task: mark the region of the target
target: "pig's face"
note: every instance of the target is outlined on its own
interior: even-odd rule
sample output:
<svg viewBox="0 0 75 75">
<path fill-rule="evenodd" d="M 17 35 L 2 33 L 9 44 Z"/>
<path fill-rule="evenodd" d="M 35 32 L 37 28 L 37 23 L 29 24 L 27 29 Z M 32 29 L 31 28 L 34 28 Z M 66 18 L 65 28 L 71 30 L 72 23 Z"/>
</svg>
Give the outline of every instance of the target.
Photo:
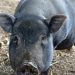
<svg viewBox="0 0 75 75">
<path fill-rule="evenodd" d="M 25 70 L 23 69 L 26 69 L 25 65 L 30 64 L 30 61 L 33 65 L 33 66 L 39 70 L 43 70 L 45 67 L 46 60 L 49 58 L 44 56 L 49 56 L 46 54 L 48 54 L 47 50 L 51 48 L 47 47 L 51 45 L 47 45 L 49 44 L 49 39 L 48 28 L 42 21 L 38 20 L 37 21 L 33 20 L 26 20 L 15 24 L 14 31 L 13 29 L 13 34 L 10 39 L 10 43 L 9 47 L 10 51 L 9 49 L 10 54 L 9 52 L 10 56 L 10 59 L 12 67 L 13 67 L 19 71 L 22 72 L 22 69 L 24 74 L 26 72 L 24 72 Z"/>
<path fill-rule="evenodd" d="M 9 49 L 9 53 L 10 61 L 12 67 L 16 72 L 17 70 L 17 75 L 33 75 L 40 74 L 42 72 L 47 71 L 51 64 L 53 56 L 53 48 L 54 50 L 53 43 L 53 35 L 52 37 L 53 32 L 56 32 L 61 26 L 65 20 L 66 18 L 66 16 L 62 15 L 57 15 L 52 17 L 49 23 L 48 24 L 47 20 L 41 19 L 36 16 L 32 16 L 32 17 L 31 19 L 29 15 L 29 18 L 27 18 L 25 17 L 24 19 L 20 18 L 21 19 L 16 21 L 14 20 L 16 19 L 11 16 L 4 14 L 0 14 L 0 24 L 3 29 L 9 32 L 10 30 L 11 34 L 10 39 Z"/>
</svg>

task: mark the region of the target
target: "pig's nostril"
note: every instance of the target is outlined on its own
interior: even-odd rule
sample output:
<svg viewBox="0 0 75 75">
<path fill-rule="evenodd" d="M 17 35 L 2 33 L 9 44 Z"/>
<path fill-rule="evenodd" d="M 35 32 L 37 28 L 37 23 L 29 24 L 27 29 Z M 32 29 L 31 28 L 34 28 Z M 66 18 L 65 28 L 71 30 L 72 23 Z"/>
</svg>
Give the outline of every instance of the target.
<svg viewBox="0 0 75 75">
<path fill-rule="evenodd" d="M 37 68 L 34 67 L 30 65 L 27 65 L 23 66 L 23 68 L 21 70 L 22 73 L 25 74 L 34 75 L 38 75 L 38 71 Z"/>
<path fill-rule="evenodd" d="M 22 70 L 22 73 L 25 73 L 25 70 Z"/>
</svg>

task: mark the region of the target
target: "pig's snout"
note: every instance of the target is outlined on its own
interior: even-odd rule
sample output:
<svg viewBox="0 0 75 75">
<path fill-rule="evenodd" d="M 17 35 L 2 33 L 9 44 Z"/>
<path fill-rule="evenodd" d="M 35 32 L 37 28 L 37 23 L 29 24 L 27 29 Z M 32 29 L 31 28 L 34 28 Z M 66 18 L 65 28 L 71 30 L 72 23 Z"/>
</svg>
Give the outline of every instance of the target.
<svg viewBox="0 0 75 75">
<path fill-rule="evenodd" d="M 35 65 L 30 62 L 31 63 L 26 63 L 23 65 L 21 67 L 19 72 L 17 72 L 17 75 L 39 75 L 39 71 L 36 65 Z"/>
</svg>

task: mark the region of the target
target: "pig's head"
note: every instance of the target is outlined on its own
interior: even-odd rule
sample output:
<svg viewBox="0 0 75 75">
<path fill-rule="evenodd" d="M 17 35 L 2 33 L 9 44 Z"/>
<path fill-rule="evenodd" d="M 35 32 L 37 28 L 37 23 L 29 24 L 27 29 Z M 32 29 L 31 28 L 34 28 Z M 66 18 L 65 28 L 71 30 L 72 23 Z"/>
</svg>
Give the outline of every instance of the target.
<svg viewBox="0 0 75 75">
<path fill-rule="evenodd" d="M 57 15 L 53 16 L 49 22 L 48 24 L 47 20 L 41 19 L 40 17 L 36 16 L 26 16 L 19 19 L 17 19 L 11 16 L 4 14 L 0 14 L 0 26 L 5 30 L 11 33 L 10 39 L 9 50 L 10 62 L 12 67 L 16 72 L 17 70 L 17 75 L 38 75 L 42 72 L 46 71 L 50 66 L 52 62 L 53 54 L 53 48 L 54 50 L 53 42 L 53 38 L 52 34 L 57 31 L 59 30 L 59 29 L 63 24 L 66 18 L 64 15 Z"/>
</svg>

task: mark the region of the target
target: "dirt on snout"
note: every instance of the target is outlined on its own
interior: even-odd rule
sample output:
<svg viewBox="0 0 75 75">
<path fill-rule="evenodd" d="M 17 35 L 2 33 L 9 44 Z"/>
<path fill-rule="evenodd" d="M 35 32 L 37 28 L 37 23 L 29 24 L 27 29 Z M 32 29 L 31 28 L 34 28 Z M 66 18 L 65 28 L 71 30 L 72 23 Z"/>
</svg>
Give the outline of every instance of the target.
<svg viewBox="0 0 75 75">
<path fill-rule="evenodd" d="M 49 75 L 75 75 L 75 48 L 73 45 L 73 48 L 69 50 L 65 50 L 59 51 L 61 50 L 57 51 L 54 51 L 54 57 L 53 64 L 49 72 Z M 0 28 L 0 75 L 15 75 L 15 73 L 12 69 L 10 65 L 9 59 L 9 55 L 8 51 L 9 51 L 8 47 L 9 43 L 9 35 L 11 35 L 2 30 L 2 28 Z M 15 9 L 19 1 L 20 0 L 0 0 L 0 12 L 5 13 L 15 14 L 14 13 Z"/>
</svg>

